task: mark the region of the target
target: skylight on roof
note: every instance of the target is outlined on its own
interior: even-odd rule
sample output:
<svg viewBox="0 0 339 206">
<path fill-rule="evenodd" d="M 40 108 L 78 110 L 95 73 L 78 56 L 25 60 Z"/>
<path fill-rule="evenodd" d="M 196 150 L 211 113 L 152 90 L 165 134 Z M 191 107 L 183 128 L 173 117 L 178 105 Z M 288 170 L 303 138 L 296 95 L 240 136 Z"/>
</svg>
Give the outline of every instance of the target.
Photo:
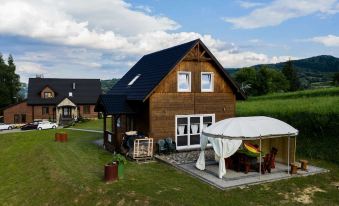
<svg viewBox="0 0 339 206">
<path fill-rule="evenodd" d="M 136 80 L 142 75 L 140 74 L 136 75 L 128 84 L 128 86 L 129 86 L 133 85 Z"/>
</svg>

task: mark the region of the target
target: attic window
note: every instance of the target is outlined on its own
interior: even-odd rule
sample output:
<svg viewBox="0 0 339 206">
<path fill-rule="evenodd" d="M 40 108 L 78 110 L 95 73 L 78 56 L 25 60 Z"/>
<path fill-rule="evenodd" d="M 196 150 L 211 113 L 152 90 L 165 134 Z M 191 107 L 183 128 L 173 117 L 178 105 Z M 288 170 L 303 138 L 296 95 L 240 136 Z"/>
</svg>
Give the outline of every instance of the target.
<svg viewBox="0 0 339 206">
<path fill-rule="evenodd" d="M 69 97 L 72 97 L 73 95 L 73 93 L 71 92 L 69 92 Z"/>
<path fill-rule="evenodd" d="M 136 75 L 128 84 L 128 86 L 129 86 L 133 85 L 136 80 L 142 75 L 140 74 Z"/>
<path fill-rule="evenodd" d="M 191 92 L 191 72 L 178 72 L 178 92 Z"/>
</svg>

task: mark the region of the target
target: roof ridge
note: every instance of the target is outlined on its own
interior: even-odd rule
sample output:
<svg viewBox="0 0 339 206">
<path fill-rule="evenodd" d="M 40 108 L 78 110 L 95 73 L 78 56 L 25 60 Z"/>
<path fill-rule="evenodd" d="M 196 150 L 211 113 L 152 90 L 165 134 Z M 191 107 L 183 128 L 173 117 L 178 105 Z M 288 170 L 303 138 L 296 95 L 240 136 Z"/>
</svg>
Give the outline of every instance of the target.
<svg viewBox="0 0 339 206">
<path fill-rule="evenodd" d="M 190 44 L 194 42 L 195 43 L 202 40 L 198 39 L 200 38 L 187 42 L 177 45 L 164 49 L 160 50 L 144 55 L 143 57 L 150 55 L 151 55 L 162 52 L 172 49 L 188 44 Z"/>
</svg>

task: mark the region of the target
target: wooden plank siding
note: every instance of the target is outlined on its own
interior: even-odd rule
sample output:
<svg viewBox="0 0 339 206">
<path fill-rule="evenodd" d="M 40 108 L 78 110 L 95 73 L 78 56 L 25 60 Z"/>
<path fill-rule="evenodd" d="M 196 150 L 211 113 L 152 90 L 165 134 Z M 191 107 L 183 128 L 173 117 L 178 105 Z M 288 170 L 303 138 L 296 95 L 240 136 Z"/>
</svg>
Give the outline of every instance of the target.
<svg viewBox="0 0 339 206">
<path fill-rule="evenodd" d="M 236 98 L 231 88 L 224 79 L 219 70 L 213 62 L 206 60 L 202 61 L 198 58 L 204 57 L 205 52 L 198 52 L 198 48 L 194 48 L 165 78 L 159 84 L 149 99 L 149 116 L 150 136 L 156 140 L 167 137 L 175 138 L 175 115 L 202 114 L 215 114 L 216 119 L 214 120 L 218 121 L 228 117 L 233 117 L 235 114 L 235 104 Z M 179 71 L 184 71 L 191 72 L 191 92 L 177 92 L 177 76 Z M 201 92 L 201 72 L 214 72 L 214 92 Z"/>
</svg>

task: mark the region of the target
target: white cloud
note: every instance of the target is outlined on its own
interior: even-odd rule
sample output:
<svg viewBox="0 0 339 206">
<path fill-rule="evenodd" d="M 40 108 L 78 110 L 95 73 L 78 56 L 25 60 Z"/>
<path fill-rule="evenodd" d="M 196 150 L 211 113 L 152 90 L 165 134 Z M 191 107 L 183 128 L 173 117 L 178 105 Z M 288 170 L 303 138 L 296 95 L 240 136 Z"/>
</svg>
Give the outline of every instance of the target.
<svg viewBox="0 0 339 206">
<path fill-rule="evenodd" d="M 332 13 L 333 14 L 336 9 L 337 5 L 337 0 L 280 0 L 275 0 L 269 4 L 255 9 L 247 15 L 233 18 L 229 17 L 224 18 L 225 21 L 233 24 L 235 28 L 246 29 L 251 29 L 278 25 L 287 20 L 317 13 L 321 13 L 328 14 Z"/>
<path fill-rule="evenodd" d="M 309 41 L 310 41 L 323 44 L 324 46 L 331 47 L 339 47 L 339 36 L 332 35 L 328 35 L 326 36 L 322 36 L 314 37 L 310 39 L 306 40 Z"/>
<path fill-rule="evenodd" d="M 50 77 L 60 77 L 71 76 L 76 72 L 78 77 L 93 77 L 98 76 L 107 78 L 121 77 L 142 55 L 199 38 L 207 45 L 225 67 L 239 67 L 265 63 L 273 63 L 287 59 L 284 57 L 270 57 L 264 54 L 240 50 L 233 44 L 222 41 L 207 34 L 203 35 L 195 32 L 175 32 L 180 27 L 178 23 L 166 17 L 159 15 L 154 15 L 147 6 L 140 6 L 136 7 L 121 0 L 99 0 L 95 1 L 72 0 L 68 1 L 64 0 L 57 1 L 47 0 L 42 1 L 36 0 L 25 1 L 21 0 L 2 0 L 0 7 L 0 17 L 1 21 L 0 28 L 0 34 L 11 35 L 17 35 L 34 39 L 55 45 L 56 51 L 51 48 L 39 51 L 29 51 L 19 56 L 15 56 L 19 72 L 26 77 L 46 72 Z"/>
<path fill-rule="evenodd" d="M 290 59 L 298 59 L 298 57 L 282 56 L 275 56 L 271 57 L 266 55 L 267 54 L 258 53 L 247 51 L 236 52 L 224 51 L 218 51 L 220 52 L 215 52 L 215 54 L 218 60 L 222 63 L 225 68 L 235 68 L 242 67 L 251 66 L 259 64 L 264 64 L 277 63 L 289 60 Z"/>
<path fill-rule="evenodd" d="M 264 3 L 260 2 L 243 1 L 242 1 L 238 1 L 239 5 L 243 8 L 247 8 L 245 9 L 257 7 L 264 5 Z"/>
</svg>

